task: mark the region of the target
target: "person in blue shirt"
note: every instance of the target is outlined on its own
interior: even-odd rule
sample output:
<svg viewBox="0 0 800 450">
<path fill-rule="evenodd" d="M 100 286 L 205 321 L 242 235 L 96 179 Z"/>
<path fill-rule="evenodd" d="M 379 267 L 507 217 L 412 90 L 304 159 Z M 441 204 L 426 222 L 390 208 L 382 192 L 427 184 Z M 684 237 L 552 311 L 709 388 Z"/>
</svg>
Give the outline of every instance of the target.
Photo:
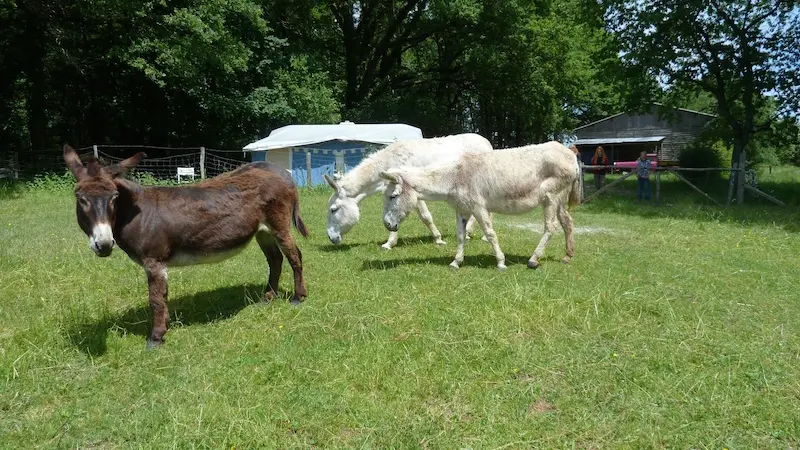
<svg viewBox="0 0 800 450">
<path fill-rule="evenodd" d="M 642 151 L 636 162 L 636 166 L 638 186 L 637 192 L 638 200 L 641 201 L 644 192 L 645 200 L 650 201 L 650 186 L 649 182 L 650 170 L 650 162 L 647 157 L 646 152 Z"/>
</svg>

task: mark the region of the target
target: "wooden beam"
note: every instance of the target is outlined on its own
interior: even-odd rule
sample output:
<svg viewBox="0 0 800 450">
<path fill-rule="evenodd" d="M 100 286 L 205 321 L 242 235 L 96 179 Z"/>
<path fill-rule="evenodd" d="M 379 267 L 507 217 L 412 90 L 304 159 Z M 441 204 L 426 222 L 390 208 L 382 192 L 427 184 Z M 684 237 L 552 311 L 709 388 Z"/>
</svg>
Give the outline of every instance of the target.
<svg viewBox="0 0 800 450">
<path fill-rule="evenodd" d="M 656 172 L 656 202 L 660 202 L 661 178 L 661 175 L 662 171 L 658 170 Z"/>
<path fill-rule="evenodd" d="M 610 188 L 620 183 L 635 173 L 635 171 L 631 171 L 620 178 L 609 184 L 596 191 L 589 196 L 584 199 L 583 203 L 590 201 L 594 197 L 605 191 Z"/>
<path fill-rule="evenodd" d="M 667 171 L 668 169 L 672 173 L 679 179 L 691 187 L 696 191 L 719 206 L 723 206 L 722 204 L 715 200 L 696 186 L 674 170 L 668 167 Z"/>
<path fill-rule="evenodd" d="M 749 185 L 745 184 L 744 187 L 745 189 L 774 203 L 781 206 L 787 206 L 783 202 L 774 197 L 769 195 L 758 189 Z"/>
</svg>

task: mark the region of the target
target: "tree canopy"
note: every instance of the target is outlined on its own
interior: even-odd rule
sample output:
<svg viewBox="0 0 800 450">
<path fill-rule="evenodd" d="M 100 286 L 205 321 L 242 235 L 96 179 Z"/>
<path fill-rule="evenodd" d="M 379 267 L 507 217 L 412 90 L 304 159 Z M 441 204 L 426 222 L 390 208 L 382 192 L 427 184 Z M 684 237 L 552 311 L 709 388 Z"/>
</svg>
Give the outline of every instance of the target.
<svg viewBox="0 0 800 450">
<path fill-rule="evenodd" d="M 647 74 L 643 79 L 649 83 L 641 90 L 660 89 L 670 92 L 706 92 L 714 97 L 716 111 L 727 129 L 734 148 L 733 161 L 743 168 L 748 146 L 756 134 L 772 130 L 784 115 L 796 113 L 800 107 L 798 82 L 800 74 L 800 13 L 795 0 L 607 0 L 606 18 L 610 29 L 620 44 L 621 58 L 629 72 L 643 72 Z M 738 181 L 740 203 L 742 198 L 743 174 Z"/>
<path fill-rule="evenodd" d="M 273 128 L 292 123 L 332 123 L 343 119 L 368 122 L 401 121 L 421 127 L 427 136 L 468 131 L 481 132 L 499 145 L 521 144 L 558 136 L 578 123 L 617 111 L 623 104 L 614 81 L 603 75 L 603 63 L 613 60 L 615 50 L 600 21 L 588 19 L 579 1 L 525 0 L 486 2 L 475 0 L 183 0 L 168 2 L 153 0 L 32 0 L 21 2 L 2 0 L 0 12 L 0 137 L 8 150 L 33 155 L 56 150 L 65 140 L 80 145 L 114 143 L 237 148 Z"/>
<path fill-rule="evenodd" d="M 0 1 L 0 138 L 4 150 L 32 158 L 57 149 L 65 140 L 78 145 L 113 143 L 237 148 L 279 126 L 294 123 L 334 123 L 344 119 L 363 122 L 398 121 L 421 127 L 426 137 L 469 131 L 482 133 L 499 147 L 556 139 L 576 126 L 655 99 L 679 104 L 706 92 L 706 108 L 721 115 L 739 152 L 760 132 L 768 129 L 773 142 L 797 129 L 792 115 L 798 105 L 798 15 L 796 7 L 786 0 L 689 0 L 605 0 L 599 3 L 576 0 L 387 0 L 80 0 L 68 2 L 52 0 Z"/>
</svg>

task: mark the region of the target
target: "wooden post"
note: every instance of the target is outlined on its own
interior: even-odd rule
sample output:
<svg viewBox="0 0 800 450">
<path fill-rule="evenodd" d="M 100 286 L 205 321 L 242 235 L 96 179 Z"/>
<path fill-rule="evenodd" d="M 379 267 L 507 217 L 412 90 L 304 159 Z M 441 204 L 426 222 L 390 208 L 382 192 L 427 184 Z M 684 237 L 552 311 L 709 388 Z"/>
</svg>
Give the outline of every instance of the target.
<svg viewBox="0 0 800 450">
<path fill-rule="evenodd" d="M 310 190 L 312 186 L 311 160 L 311 153 L 310 151 L 306 151 L 306 159 L 307 181 L 307 186 Z"/>
<path fill-rule="evenodd" d="M 598 190 L 593 193 L 583 201 L 587 202 L 594 197 L 610 188 L 615 185 L 619 184 L 627 178 L 635 174 L 635 171 L 631 171 L 621 177 L 613 182 L 602 187 Z"/>
<path fill-rule="evenodd" d="M 742 205 L 744 201 L 745 172 L 746 162 L 746 152 L 744 148 L 741 150 L 738 167 L 739 169 L 737 181 L 737 204 Z"/>
<path fill-rule="evenodd" d="M 579 162 L 580 174 L 579 178 L 580 194 L 581 202 L 583 202 L 584 194 L 584 172 L 583 168 L 584 164 L 580 160 Z"/>
<path fill-rule="evenodd" d="M 749 185 L 745 185 L 745 189 L 755 194 L 763 197 L 772 202 L 781 206 L 785 206 L 785 204 L 781 201 L 776 198 L 765 193 L 756 188 Z"/>
<path fill-rule="evenodd" d="M 205 147 L 200 146 L 200 169 L 201 179 L 205 179 L 206 178 L 205 157 L 206 156 Z"/>
<path fill-rule="evenodd" d="M 99 158 L 99 154 L 98 147 L 97 145 L 93 145 L 93 154 L 95 158 Z"/>
<path fill-rule="evenodd" d="M 696 191 L 719 206 L 724 206 L 715 200 L 696 186 L 681 175 L 674 170 L 667 169 L 672 173 L 679 179 L 691 187 Z"/>
<path fill-rule="evenodd" d="M 731 204 L 732 200 L 734 184 L 735 177 L 738 176 L 737 168 L 738 170 L 738 164 L 734 162 L 732 165 L 732 169 L 729 175 L 729 182 L 726 206 L 728 206 Z"/>
<path fill-rule="evenodd" d="M 660 197 L 661 179 L 661 175 L 662 171 L 657 169 L 656 174 L 656 202 L 660 202 Z"/>
</svg>

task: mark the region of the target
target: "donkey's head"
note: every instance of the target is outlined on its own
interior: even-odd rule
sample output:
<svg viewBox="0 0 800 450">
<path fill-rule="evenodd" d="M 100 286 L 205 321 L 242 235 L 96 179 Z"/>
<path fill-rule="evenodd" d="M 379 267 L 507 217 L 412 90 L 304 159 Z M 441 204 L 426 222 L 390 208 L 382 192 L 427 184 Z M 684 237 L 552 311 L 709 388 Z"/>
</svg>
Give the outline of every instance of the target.
<svg viewBox="0 0 800 450">
<path fill-rule="evenodd" d="M 327 218 L 327 233 L 330 240 L 333 244 L 341 244 L 342 236 L 348 232 L 356 225 L 360 218 L 359 202 L 364 198 L 365 194 L 359 194 L 354 197 L 340 186 L 336 180 L 324 174 L 325 180 L 335 191 L 329 200 L 329 206 Z"/>
<path fill-rule="evenodd" d="M 390 231 L 397 231 L 400 224 L 416 206 L 418 203 L 418 193 L 408 183 L 403 177 L 402 172 L 396 169 L 391 169 L 380 174 L 380 176 L 389 182 L 384 192 L 384 225 Z"/>
<path fill-rule="evenodd" d="M 78 224 L 90 239 L 90 247 L 98 256 L 105 257 L 110 255 L 115 244 L 113 230 L 116 217 L 116 205 L 119 194 L 119 186 L 114 180 L 126 171 L 136 166 L 145 155 L 141 153 L 108 167 L 102 167 L 95 157 L 88 158 L 85 165 L 81 161 L 78 155 L 69 145 L 64 145 L 64 159 L 68 167 L 76 179 L 75 191 L 76 201 L 76 212 Z"/>
</svg>

